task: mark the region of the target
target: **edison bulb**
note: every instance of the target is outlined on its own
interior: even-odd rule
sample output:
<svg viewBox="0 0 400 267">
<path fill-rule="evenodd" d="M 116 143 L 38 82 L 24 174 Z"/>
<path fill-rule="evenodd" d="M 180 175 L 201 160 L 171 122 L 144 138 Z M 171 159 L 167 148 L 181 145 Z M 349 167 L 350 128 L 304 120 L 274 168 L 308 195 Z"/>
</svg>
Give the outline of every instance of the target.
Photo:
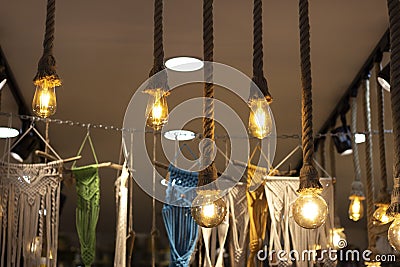
<svg viewBox="0 0 400 267">
<path fill-rule="evenodd" d="M 223 221 L 226 215 L 227 211 L 227 207 L 224 199 L 219 196 L 219 192 L 215 190 L 199 190 L 196 197 L 192 203 L 191 212 L 192 216 L 196 223 L 203 227 L 209 228 L 217 226 Z"/>
<path fill-rule="evenodd" d="M 146 110 L 147 122 L 147 126 L 151 127 L 156 130 L 158 130 L 167 122 L 168 118 L 168 107 L 166 97 L 166 93 L 162 88 L 158 88 L 153 90 L 147 90 L 146 92 L 150 94 L 150 98 L 149 98 Z"/>
<path fill-rule="evenodd" d="M 388 233 L 388 238 L 389 242 L 391 245 L 395 250 L 400 251 L 400 214 L 398 214 L 395 218 L 395 220 L 394 220 L 389 228 Z"/>
<path fill-rule="evenodd" d="M 366 197 L 353 195 L 348 198 L 351 200 L 349 207 L 349 218 L 354 221 L 358 221 L 359 220 L 363 217 L 364 213 L 364 209 L 362 201 L 365 199 L 365 198 Z"/>
<path fill-rule="evenodd" d="M 36 86 L 36 90 L 34 96 L 32 104 L 32 108 L 35 114 L 40 117 L 46 118 L 52 115 L 56 112 L 57 105 L 56 100 L 56 95 L 55 88 L 57 84 L 56 82 L 44 78 L 44 79 L 35 82 Z"/>
<path fill-rule="evenodd" d="M 292 207 L 293 211 L 293 215 L 294 219 L 298 225 L 304 228 L 310 229 L 314 229 L 319 227 L 325 222 L 328 212 L 328 207 L 325 200 L 317 193 L 315 189 L 305 189 L 299 196 L 294 203 Z"/>
<path fill-rule="evenodd" d="M 272 130 L 272 118 L 270 113 L 269 106 L 266 100 L 262 98 L 263 99 L 254 99 L 249 102 L 250 107 L 249 124 L 249 131 L 251 135 L 259 139 L 262 139 L 266 137 L 271 134 Z"/>
<path fill-rule="evenodd" d="M 376 262 L 365 262 L 365 266 L 370 267 L 380 267 L 381 265 L 382 264 L 378 261 Z"/>
<path fill-rule="evenodd" d="M 339 249 L 343 248 L 342 243 L 343 245 L 343 241 L 346 241 L 346 236 L 344 232 L 344 228 L 334 228 L 331 230 L 332 238 L 332 244 L 335 249 Z"/>
<path fill-rule="evenodd" d="M 391 217 L 386 214 L 387 209 L 389 208 L 389 204 L 377 204 L 377 208 L 373 214 L 373 216 L 375 220 L 375 222 L 382 224 L 386 224 L 392 221 L 394 218 Z"/>
</svg>

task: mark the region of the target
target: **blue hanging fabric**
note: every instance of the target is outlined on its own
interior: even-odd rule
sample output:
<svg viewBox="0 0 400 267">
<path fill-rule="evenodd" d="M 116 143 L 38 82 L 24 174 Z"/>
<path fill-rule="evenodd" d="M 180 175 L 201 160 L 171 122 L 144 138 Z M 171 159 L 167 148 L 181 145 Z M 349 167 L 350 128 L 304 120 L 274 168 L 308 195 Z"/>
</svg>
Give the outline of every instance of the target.
<svg viewBox="0 0 400 267">
<path fill-rule="evenodd" d="M 166 199 L 168 204 L 164 204 L 162 212 L 164 222 L 170 245 L 170 267 L 184 267 L 189 266 L 189 262 L 197 241 L 198 233 L 198 226 L 192 217 L 188 200 L 193 199 L 187 195 L 195 190 L 188 190 L 197 186 L 198 180 L 198 173 L 185 171 L 177 168 L 171 164 L 168 169 L 170 177 L 168 183 L 168 187 L 166 191 Z"/>
</svg>

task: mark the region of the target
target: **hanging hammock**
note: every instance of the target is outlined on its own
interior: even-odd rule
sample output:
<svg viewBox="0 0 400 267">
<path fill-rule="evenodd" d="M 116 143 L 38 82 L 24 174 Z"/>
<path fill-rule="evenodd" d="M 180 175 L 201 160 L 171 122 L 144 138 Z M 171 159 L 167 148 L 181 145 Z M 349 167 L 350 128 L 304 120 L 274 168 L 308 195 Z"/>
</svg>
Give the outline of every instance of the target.
<svg viewBox="0 0 400 267">
<path fill-rule="evenodd" d="M 1 254 L 1 266 L 6 266 L 10 267 L 21 266 L 21 259 L 24 266 L 39 266 L 42 255 L 46 255 L 46 266 L 53 267 L 57 266 L 58 229 L 59 221 L 60 191 L 62 160 L 58 160 L 45 164 L 13 164 L 1 163 L 0 168 L 0 191 L 2 199 L 1 206 L 3 211 L 2 218 L 2 231 L 0 232 Z"/>
<path fill-rule="evenodd" d="M 198 226 L 191 215 L 190 206 L 190 201 L 191 197 L 187 195 L 193 187 L 196 187 L 198 180 L 198 173 L 194 172 L 190 172 L 176 168 L 171 164 L 168 169 L 169 175 L 168 187 L 166 191 L 166 202 L 170 204 L 164 204 L 162 211 L 162 214 L 166 230 L 170 245 L 170 267 L 182 267 L 189 266 L 190 259 L 196 245 L 198 234 Z"/>
</svg>

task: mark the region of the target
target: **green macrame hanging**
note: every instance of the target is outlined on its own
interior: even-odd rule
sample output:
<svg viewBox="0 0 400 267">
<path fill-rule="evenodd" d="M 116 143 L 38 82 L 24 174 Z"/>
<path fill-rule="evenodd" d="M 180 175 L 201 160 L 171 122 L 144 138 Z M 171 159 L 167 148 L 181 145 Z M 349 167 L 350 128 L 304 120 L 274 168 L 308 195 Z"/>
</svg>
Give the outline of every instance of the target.
<svg viewBox="0 0 400 267">
<path fill-rule="evenodd" d="M 100 208 L 100 181 L 98 171 L 98 163 L 93 144 L 89 134 L 87 134 L 77 154 L 80 155 L 83 148 L 88 139 L 96 164 L 79 167 L 75 167 L 75 163 L 73 164 L 72 169 L 73 174 L 76 180 L 76 188 L 78 197 L 77 201 L 76 216 L 76 226 L 81 247 L 81 257 L 85 266 L 91 266 L 95 259 L 96 239 L 96 229 Z"/>
</svg>

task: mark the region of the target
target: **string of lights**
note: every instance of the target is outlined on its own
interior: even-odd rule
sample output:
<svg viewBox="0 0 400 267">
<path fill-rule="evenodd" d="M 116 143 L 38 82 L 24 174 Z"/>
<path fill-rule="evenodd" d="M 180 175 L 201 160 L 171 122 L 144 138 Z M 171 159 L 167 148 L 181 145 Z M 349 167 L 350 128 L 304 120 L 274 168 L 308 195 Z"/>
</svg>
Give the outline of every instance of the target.
<svg viewBox="0 0 400 267">
<path fill-rule="evenodd" d="M 0 112 L 0 116 L 16 117 L 22 120 L 28 120 L 33 123 L 40 122 L 47 123 L 45 122 L 61 125 L 66 125 L 74 127 L 80 127 L 85 128 L 107 130 L 119 132 L 149 133 L 154 133 L 151 129 L 144 131 L 136 129 L 125 128 L 118 126 L 108 125 L 100 123 L 82 122 L 67 120 L 47 118 L 42 118 L 37 116 L 27 115 L 20 115 L 8 113 Z M 250 136 L 226 135 L 216 135 L 215 138 L 218 139 L 255 139 L 254 137 Z M 280 134 L 275 137 L 281 139 L 290 139 L 301 140 L 301 134 Z M 335 136 L 340 136 L 344 133 L 329 133 L 318 133 L 313 137 L 317 139 Z M 385 129 L 384 132 L 386 134 L 393 134 L 393 129 Z M 202 139 L 202 134 L 197 132 L 196 136 L 198 139 Z M 375 135 L 379 134 L 378 130 L 372 130 L 372 134 Z M 359 134 L 369 134 L 366 132 L 360 131 L 362 132 L 356 132 Z"/>
</svg>

